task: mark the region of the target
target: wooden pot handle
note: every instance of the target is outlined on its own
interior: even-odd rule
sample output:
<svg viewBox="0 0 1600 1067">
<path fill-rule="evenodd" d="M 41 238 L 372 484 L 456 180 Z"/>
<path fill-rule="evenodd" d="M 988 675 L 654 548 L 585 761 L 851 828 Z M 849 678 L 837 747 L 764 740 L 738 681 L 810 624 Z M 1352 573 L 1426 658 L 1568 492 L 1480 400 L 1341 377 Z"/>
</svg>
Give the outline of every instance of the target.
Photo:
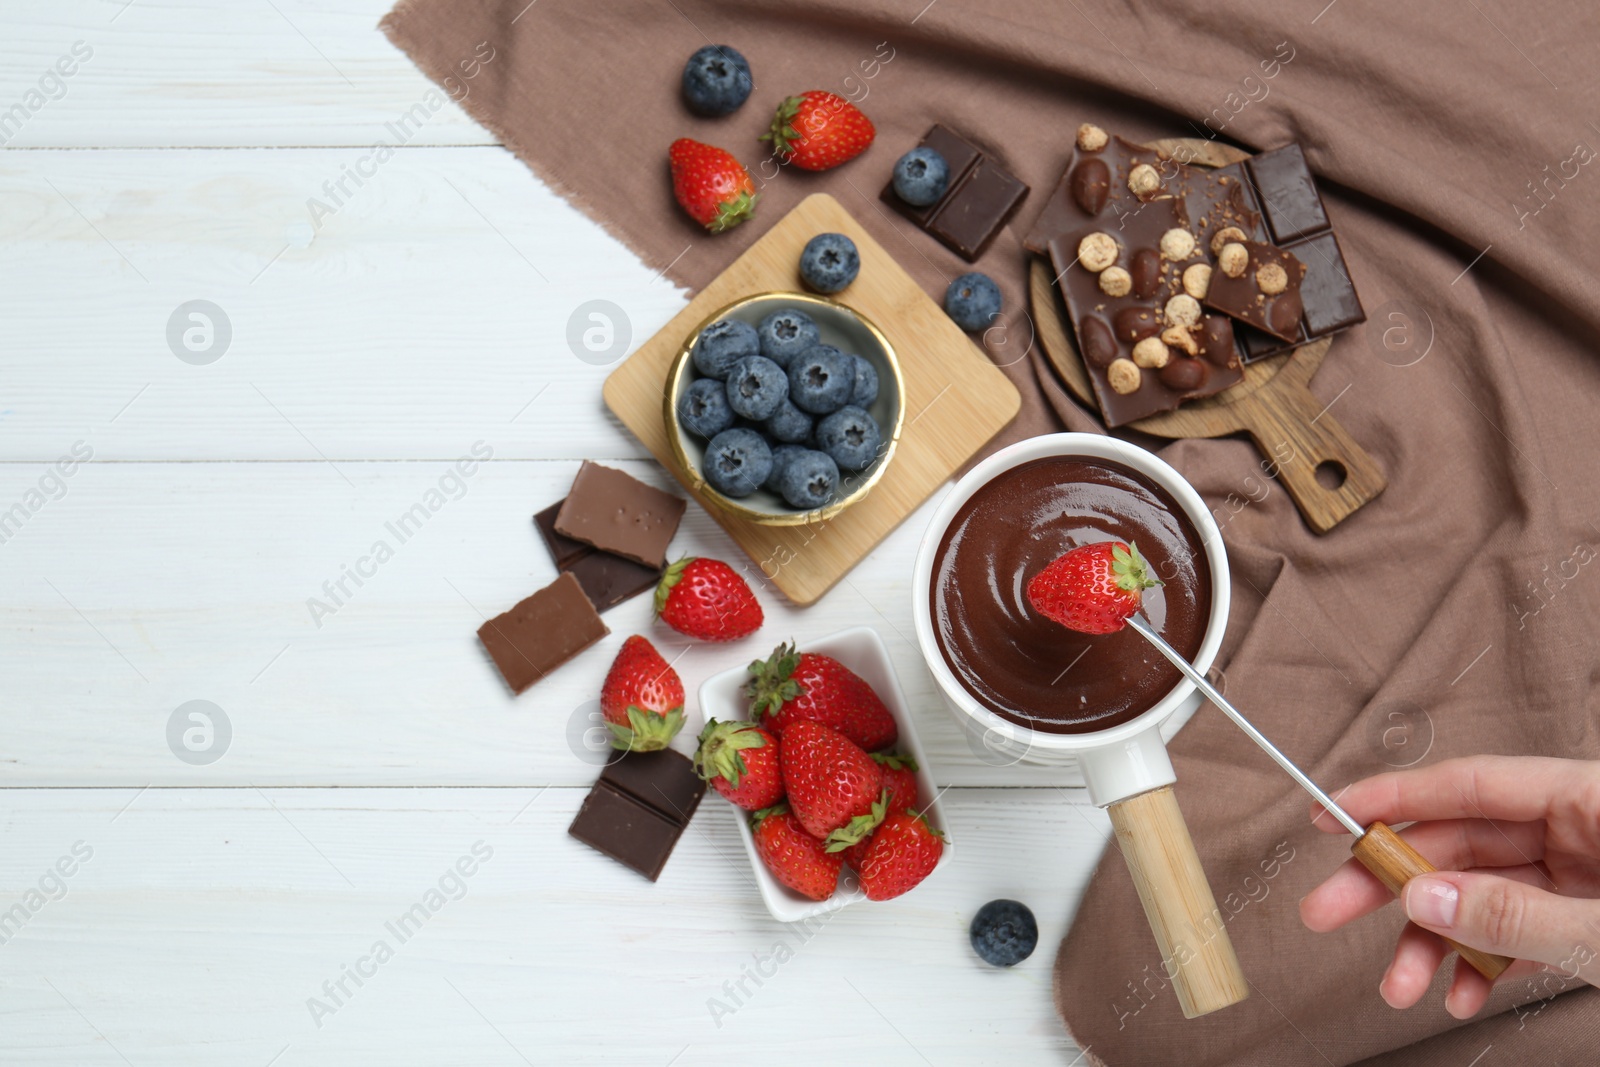
<svg viewBox="0 0 1600 1067">
<path fill-rule="evenodd" d="M 1406 882 L 1419 875 L 1436 872 L 1436 868 L 1392 829 L 1380 821 L 1374 821 L 1352 847 L 1352 854 L 1398 898 Z M 1513 961 L 1509 958 L 1468 947 L 1446 938 L 1447 942 L 1472 966 L 1491 981 L 1499 977 Z"/>
<path fill-rule="evenodd" d="M 1228 935 L 1223 916 L 1217 906 L 1170 784 L 1111 804 L 1107 811 L 1162 956 L 1163 971 L 1172 981 L 1185 1018 L 1194 1018 L 1247 999 L 1250 990 Z"/>
</svg>

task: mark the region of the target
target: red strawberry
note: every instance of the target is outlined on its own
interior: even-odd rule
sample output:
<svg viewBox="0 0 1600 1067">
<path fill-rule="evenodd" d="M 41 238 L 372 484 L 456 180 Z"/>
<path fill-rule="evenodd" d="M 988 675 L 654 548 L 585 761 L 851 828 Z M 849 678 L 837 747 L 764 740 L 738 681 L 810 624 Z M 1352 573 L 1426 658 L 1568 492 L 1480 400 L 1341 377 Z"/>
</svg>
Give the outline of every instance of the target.
<svg viewBox="0 0 1600 1067">
<path fill-rule="evenodd" d="M 753 813 L 751 823 L 757 853 L 780 883 L 813 900 L 826 900 L 834 894 L 843 861 L 839 854 L 827 852 L 823 842 L 807 833 L 787 804 L 781 804 Z"/>
<path fill-rule="evenodd" d="M 780 161 L 810 171 L 826 170 L 853 159 L 871 145 L 875 136 L 875 128 L 869 119 L 848 100 L 827 91 L 812 90 L 795 97 L 786 98 L 778 107 L 768 133 L 762 135 L 761 140 L 770 142 Z"/>
<path fill-rule="evenodd" d="M 634 635 L 627 638 L 610 668 L 602 686 L 600 701 L 602 713 L 613 738 L 612 745 L 623 750 L 650 751 L 664 749 L 683 725 L 684 688 L 680 677 L 645 637 Z"/>
<path fill-rule="evenodd" d="M 889 810 L 920 810 L 921 802 L 916 773 L 918 765 L 912 757 L 897 754 L 888 755 L 874 753 L 871 758 L 883 768 L 883 786 L 888 796 Z"/>
<path fill-rule="evenodd" d="M 943 834 L 930 826 L 924 817 L 904 811 L 890 813 L 871 837 L 857 870 L 862 887 L 868 899 L 878 901 L 887 900 L 903 894 L 916 886 L 934 869 L 943 851 Z"/>
<path fill-rule="evenodd" d="M 867 753 L 839 732 L 817 723 L 803 720 L 793 723 L 780 743 L 780 761 L 788 802 L 803 827 L 815 837 L 826 840 L 831 851 L 839 851 L 861 839 L 883 819 L 887 804 L 882 792 L 882 770 Z"/>
<path fill-rule="evenodd" d="M 686 636 L 705 641 L 729 641 L 748 636 L 762 625 L 764 618 L 760 604 L 743 578 L 723 561 L 707 558 L 684 557 L 668 567 L 655 592 L 655 613 L 669 626 Z"/>
<path fill-rule="evenodd" d="M 669 156 L 675 198 L 690 216 L 712 233 L 721 233 L 752 217 L 756 199 L 752 180 L 744 166 L 726 150 L 681 137 L 670 145 Z"/>
<path fill-rule="evenodd" d="M 746 687 L 753 719 L 765 719 L 765 726 L 781 736 L 791 723 L 809 719 L 834 728 L 869 752 L 885 748 L 898 740 L 898 728 L 892 715 L 873 689 L 862 679 L 833 657 L 812 653 L 796 653 L 792 643 L 778 646 L 769 659 L 750 664 L 751 680 Z"/>
<path fill-rule="evenodd" d="M 722 795 L 740 807 L 752 811 L 771 807 L 783 798 L 784 790 L 779 759 L 779 743 L 776 737 L 763 728 L 747 722 L 722 722 L 709 718 L 699 738 L 699 746 L 694 756 L 695 770 Z"/>
<path fill-rule="evenodd" d="M 1142 590 L 1163 584 L 1151 576 L 1136 546 L 1115 540 L 1078 546 L 1059 557 L 1031 579 L 1026 591 L 1031 605 L 1044 616 L 1072 630 L 1090 634 L 1109 634 L 1123 629 L 1126 619 L 1139 610 Z"/>
</svg>

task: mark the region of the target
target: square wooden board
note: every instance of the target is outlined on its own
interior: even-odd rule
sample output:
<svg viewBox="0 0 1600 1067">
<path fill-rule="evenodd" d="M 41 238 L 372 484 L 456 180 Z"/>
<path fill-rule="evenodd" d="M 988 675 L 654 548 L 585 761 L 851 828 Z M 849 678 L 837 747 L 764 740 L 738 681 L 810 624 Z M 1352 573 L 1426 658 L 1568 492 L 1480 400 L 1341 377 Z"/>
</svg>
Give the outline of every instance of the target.
<svg viewBox="0 0 1600 1067">
<path fill-rule="evenodd" d="M 603 394 L 607 405 L 748 553 L 765 575 L 796 604 L 810 604 L 827 591 L 1018 413 L 1021 396 L 1002 372 L 832 196 L 819 193 L 805 199 L 693 298 L 685 308 L 606 379 Z M 862 260 L 858 279 L 836 298 L 873 320 L 894 345 L 904 376 L 906 407 L 902 437 L 881 479 L 868 495 L 831 519 L 795 527 L 766 526 L 729 514 L 697 492 L 672 457 L 662 412 L 667 374 L 686 337 L 716 310 L 752 293 L 801 290 L 796 264 L 808 239 L 823 232 L 842 232 L 855 242 Z"/>
</svg>

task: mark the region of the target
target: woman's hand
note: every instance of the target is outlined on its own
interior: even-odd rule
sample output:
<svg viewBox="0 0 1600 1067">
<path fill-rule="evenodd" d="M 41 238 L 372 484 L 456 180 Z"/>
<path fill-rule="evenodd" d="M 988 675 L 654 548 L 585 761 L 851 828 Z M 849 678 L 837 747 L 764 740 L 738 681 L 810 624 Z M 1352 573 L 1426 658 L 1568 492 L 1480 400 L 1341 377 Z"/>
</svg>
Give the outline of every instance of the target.
<svg viewBox="0 0 1600 1067">
<path fill-rule="evenodd" d="M 1333 798 L 1364 826 L 1378 819 L 1391 825 L 1416 822 L 1401 835 L 1439 869 L 1439 874 L 1416 877 L 1404 887 L 1401 900 L 1409 922 L 1399 936 L 1394 958 L 1379 987 L 1386 1002 L 1399 1009 L 1417 1004 L 1450 951 L 1441 934 L 1468 946 L 1518 959 L 1503 977 L 1516 977 L 1552 969 L 1600 986 L 1600 762 L 1545 758 L 1476 757 L 1446 761 L 1430 767 L 1383 774 L 1356 783 Z M 1314 931 L 1327 932 L 1374 911 L 1394 899 L 1374 876 L 1352 858 L 1300 902 L 1301 919 Z M 1459 959 L 1444 1006 L 1455 1018 L 1466 1019 L 1482 1009 L 1493 984 Z M 1318 828 L 1331 833 L 1348 832 L 1319 805 L 1313 803 L 1312 818 Z"/>
</svg>

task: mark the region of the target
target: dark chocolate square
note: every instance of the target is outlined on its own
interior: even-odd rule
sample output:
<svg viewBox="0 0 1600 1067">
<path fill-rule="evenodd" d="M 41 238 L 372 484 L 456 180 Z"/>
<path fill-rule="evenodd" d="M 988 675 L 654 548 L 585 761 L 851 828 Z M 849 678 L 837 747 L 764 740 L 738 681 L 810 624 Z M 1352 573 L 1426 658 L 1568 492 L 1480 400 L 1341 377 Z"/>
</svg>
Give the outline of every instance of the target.
<svg viewBox="0 0 1600 1067">
<path fill-rule="evenodd" d="M 926 226 L 928 231 L 970 262 L 979 258 L 1005 225 L 1027 194 L 1028 187 L 989 158 L 983 158 L 976 163 L 964 182 L 947 194 Z"/>
<path fill-rule="evenodd" d="M 1299 144 L 1291 144 L 1254 156 L 1247 163 L 1260 204 L 1275 243 L 1282 245 L 1309 234 L 1328 229 L 1329 222 L 1312 174 Z"/>
<path fill-rule="evenodd" d="M 512 691 L 520 694 L 555 669 L 610 633 L 573 575 L 563 572 L 554 582 L 515 605 L 512 609 L 483 623 L 477 634 Z"/>
<path fill-rule="evenodd" d="M 1311 336 L 1320 336 L 1338 331 L 1365 321 L 1366 317 L 1351 279 L 1335 235 L 1331 231 L 1296 243 L 1290 247 L 1306 266 L 1306 275 L 1301 286 L 1304 328 Z"/>
<path fill-rule="evenodd" d="M 684 499 L 643 483 L 624 472 L 585 460 L 557 514 L 553 528 L 562 535 L 658 569 L 666 564 L 666 550 L 688 505 Z"/>
<path fill-rule="evenodd" d="M 666 749 L 652 752 L 615 752 L 603 770 L 599 779 L 651 806 L 666 818 L 685 824 L 691 819 L 706 790 L 706 783 L 694 770 L 690 759 L 677 751 Z"/>
<path fill-rule="evenodd" d="M 949 169 L 949 183 L 946 190 L 946 197 L 964 181 L 970 168 L 981 156 L 979 149 L 946 127 L 935 124 L 918 145 L 934 149 L 944 158 Z M 928 219 L 939 207 L 943 200 L 924 206 L 911 205 L 900 198 L 895 192 L 891 178 L 879 195 L 882 200 L 919 225 L 925 225 Z"/>
<path fill-rule="evenodd" d="M 595 551 L 591 546 L 558 533 L 555 529 L 556 516 L 565 498 L 534 514 L 533 520 L 547 547 L 558 571 L 566 570 L 581 557 Z"/>
<path fill-rule="evenodd" d="M 643 875 L 653 882 L 657 880 L 684 829 L 684 824 L 667 819 L 653 807 L 646 805 L 602 778 L 588 793 L 569 828 L 570 835 Z"/>
</svg>

